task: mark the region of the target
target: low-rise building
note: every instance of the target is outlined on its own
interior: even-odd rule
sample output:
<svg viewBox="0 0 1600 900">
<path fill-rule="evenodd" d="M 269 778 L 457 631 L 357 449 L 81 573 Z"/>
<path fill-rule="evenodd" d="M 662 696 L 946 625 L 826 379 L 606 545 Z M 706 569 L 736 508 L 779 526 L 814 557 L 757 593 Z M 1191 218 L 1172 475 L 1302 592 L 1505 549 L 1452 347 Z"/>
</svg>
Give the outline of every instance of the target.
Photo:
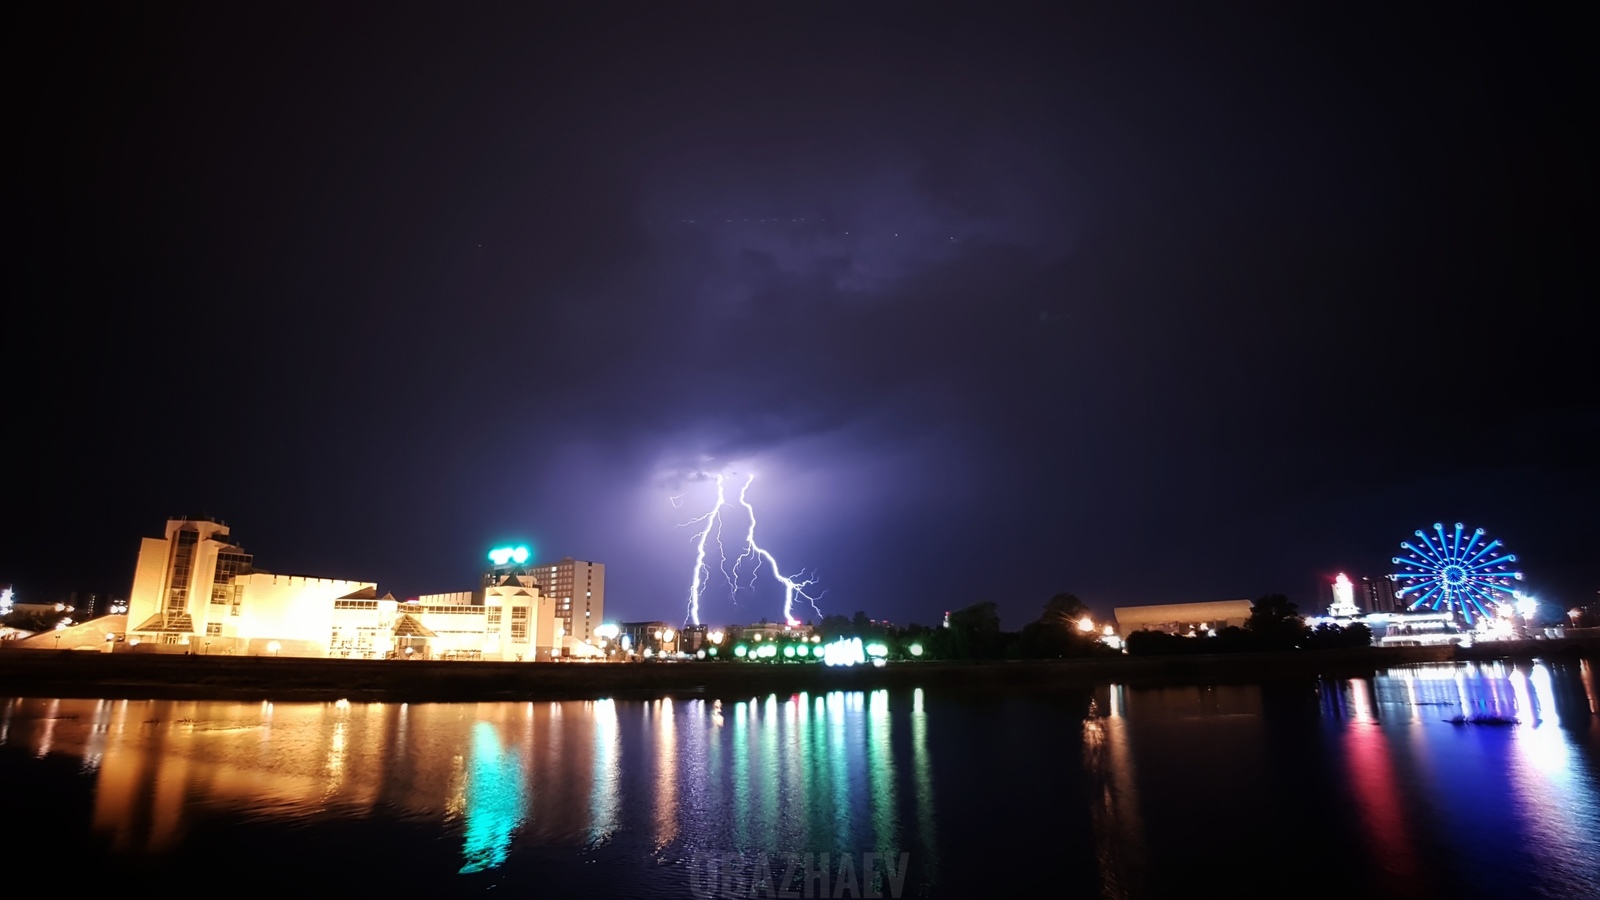
<svg viewBox="0 0 1600 900">
<path fill-rule="evenodd" d="M 256 570 L 253 557 L 231 541 L 229 527 L 208 517 L 169 520 L 164 538 L 143 539 L 131 594 L 125 647 L 127 651 L 299 657 L 548 660 L 558 656 L 562 643 L 552 598 L 544 595 L 528 572 L 502 567 L 490 573 L 479 590 L 435 595 L 403 603 L 388 594 L 380 596 L 375 582 L 276 574 Z"/>
<path fill-rule="evenodd" d="M 1121 607 L 1114 609 L 1118 635 L 1125 640 L 1130 634 L 1140 631 L 1157 631 L 1179 635 L 1197 634 L 1201 636 L 1233 626 L 1243 627 L 1251 614 L 1253 603 L 1247 599 Z"/>
<path fill-rule="evenodd" d="M 781 623 L 762 623 L 739 626 L 731 626 L 725 630 L 737 642 L 774 641 L 781 639 L 800 640 L 808 639 L 816 630 L 811 626 L 802 624 L 792 625 Z"/>
<path fill-rule="evenodd" d="M 658 621 L 647 622 L 623 622 L 619 626 L 618 642 L 625 653 L 631 656 L 655 656 L 663 654 L 675 654 L 681 651 L 683 640 L 678 628 L 669 623 Z"/>
</svg>

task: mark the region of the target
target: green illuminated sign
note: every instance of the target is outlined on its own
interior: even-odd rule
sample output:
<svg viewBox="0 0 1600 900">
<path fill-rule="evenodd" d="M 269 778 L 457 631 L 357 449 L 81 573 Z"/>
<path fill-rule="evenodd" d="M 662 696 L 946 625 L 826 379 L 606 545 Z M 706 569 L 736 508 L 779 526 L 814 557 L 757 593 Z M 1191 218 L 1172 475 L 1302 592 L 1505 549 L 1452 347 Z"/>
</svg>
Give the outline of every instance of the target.
<svg viewBox="0 0 1600 900">
<path fill-rule="evenodd" d="M 505 566 L 510 563 L 523 564 L 531 560 L 531 550 L 526 546 L 519 546 L 515 547 L 503 547 L 492 549 L 487 556 L 496 566 Z"/>
</svg>

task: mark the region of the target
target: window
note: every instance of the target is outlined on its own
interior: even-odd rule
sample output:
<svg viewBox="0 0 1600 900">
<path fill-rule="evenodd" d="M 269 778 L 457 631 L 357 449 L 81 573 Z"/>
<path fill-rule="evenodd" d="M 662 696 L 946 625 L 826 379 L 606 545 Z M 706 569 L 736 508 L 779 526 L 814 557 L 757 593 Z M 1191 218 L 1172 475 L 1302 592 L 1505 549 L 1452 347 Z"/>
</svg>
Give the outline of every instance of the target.
<svg viewBox="0 0 1600 900">
<path fill-rule="evenodd" d="M 513 622 L 511 639 L 515 642 L 526 643 L 528 639 L 527 632 L 528 630 L 526 622 Z"/>
<path fill-rule="evenodd" d="M 501 625 L 502 611 L 500 607 L 487 607 L 487 625 L 493 627 L 497 628 Z"/>
<path fill-rule="evenodd" d="M 161 643 L 167 645 L 175 645 L 179 643 L 179 635 L 175 633 L 163 633 L 161 637 Z"/>
<path fill-rule="evenodd" d="M 167 608 L 169 612 L 181 612 L 186 610 L 191 569 L 197 534 L 191 531 L 180 531 L 177 535 L 171 572 Z"/>
<path fill-rule="evenodd" d="M 219 552 L 214 572 L 211 596 L 211 603 L 220 605 L 228 602 L 230 596 L 236 596 L 239 588 L 232 583 L 235 576 L 248 573 L 251 567 L 252 557 L 248 554 L 224 551 Z"/>
<path fill-rule="evenodd" d="M 207 623 L 206 628 L 206 634 L 209 636 L 220 636 L 222 632 L 222 626 L 220 622 L 216 622 L 214 623 Z"/>
</svg>

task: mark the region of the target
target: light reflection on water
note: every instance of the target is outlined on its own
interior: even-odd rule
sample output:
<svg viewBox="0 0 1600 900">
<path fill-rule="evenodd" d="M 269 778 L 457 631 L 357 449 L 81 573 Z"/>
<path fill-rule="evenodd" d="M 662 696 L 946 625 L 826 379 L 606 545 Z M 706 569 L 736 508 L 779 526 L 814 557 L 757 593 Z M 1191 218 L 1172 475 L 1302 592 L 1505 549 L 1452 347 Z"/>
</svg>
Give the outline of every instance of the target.
<svg viewBox="0 0 1600 900">
<path fill-rule="evenodd" d="M 1600 895 L 1600 796 L 1595 671 L 1586 663 L 1554 671 L 1545 664 L 1420 666 L 1382 672 L 1375 678 L 1305 685 L 1309 712 L 1261 686 L 1135 689 L 1112 685 L 1079 699 L 998 704 L 916 692 L 841 692 L 741 699 L 457 704 L 261 704 L 43 699 L 0 699 L 0 747 L 22 750 L 29 760 L 72 757 L 93 784 L 92 828 L 120 857 L 181 853 L 214 822 L 416 822 L 453 842 L 450 877 L 502 877 L 530 854 L 565 852 L 576 876 L 618 896 L 636 892 L 641 877 L 680 897 L 684 870 L 706 855 L 806 853 L 865 854 L 910 865 L 912 891 L 959 892 L 994 883 L 993 848 L 1058 865 L 1073 887 L 1114 899 L 1165 894 L 1181 872 L 1224 852 L 1254 828 L 1255 841 L 1287 841 L 1273 782 L 1315 775 L 1335 782 L 1338 797 L 1307 797 L 1294 813 L 1348 847 L 1344 888 L 1391 896 L 1447 893 L 1459 884 L 1544 884 L 1547 894 Z M 1515 726 L 1453 725 L 1452 715 L 1515 717 Z M 890 889 L 879 868 L 858 887 L 862 896 Z M 1296 721 L 1321 722 L 1307 733 Z"/>
</svg>

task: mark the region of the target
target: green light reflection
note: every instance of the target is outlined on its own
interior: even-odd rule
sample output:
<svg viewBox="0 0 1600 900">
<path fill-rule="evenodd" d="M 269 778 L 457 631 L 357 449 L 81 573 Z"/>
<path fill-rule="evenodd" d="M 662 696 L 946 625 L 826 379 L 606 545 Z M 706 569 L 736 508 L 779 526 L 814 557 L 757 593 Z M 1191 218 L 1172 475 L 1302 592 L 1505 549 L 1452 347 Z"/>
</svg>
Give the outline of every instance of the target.
<svg viewBox="0 0 1600 900">
<path fill-rule="evenodd" d="M 733 766 L 735 845 L 739 850 L 748 846 L 750 807 L 748 719 L 744 700 L 735 704 L 733 718 Z"/>
<path fill-rule="evenodd" d="M 917 688 L 914 693 L 911 720 L 913 763 L 920 851 L 918 862 L 922 878 L 931 884 L 936 882 L 938 859 L 937 855 L 932 790 L 931 763 L 927 746 L 927 718 L 924 706 L 924 696 L 922 688 Z"/>
<path fill-rule="evenodd" d="M 517 754 L 503 750 L 493 724 L 480 721 L 474 725 L 471 764 L 466 785 L 465 826 L 463 855 L 466 861 L 459 874 L 477 873 L 497 867 L 505 861 L 514 832 L 522 823 L 526 804 L 525 789 L 520 758 Z"/>
<path fill-rule="evenodd" d="M 835 846 L 840 847 L 853 847 L 855 843 L 851 828 L 847 734 L 847 698 L 843 692 L 832 692 L 828 697 L 829 735 L 828 753 L 830 782 L 832 787 L 833 820 L 835 824 Z"/>
<path fill-rule="evenodd" d="M 875 850 L 891 865 L 898 865 L 900 851 L 895 815 L 895 772 L 892 749 L 892 725 L 890 715 L 888 690 L 880 689 L 872 692 L 869 701 L 866 733 L 873 829 L 876 841 Z M 883 883 L 884 871 L 875 868 L 872 880 L 876 891 L 882 897 L 887 886 Z"/>
</svg>

